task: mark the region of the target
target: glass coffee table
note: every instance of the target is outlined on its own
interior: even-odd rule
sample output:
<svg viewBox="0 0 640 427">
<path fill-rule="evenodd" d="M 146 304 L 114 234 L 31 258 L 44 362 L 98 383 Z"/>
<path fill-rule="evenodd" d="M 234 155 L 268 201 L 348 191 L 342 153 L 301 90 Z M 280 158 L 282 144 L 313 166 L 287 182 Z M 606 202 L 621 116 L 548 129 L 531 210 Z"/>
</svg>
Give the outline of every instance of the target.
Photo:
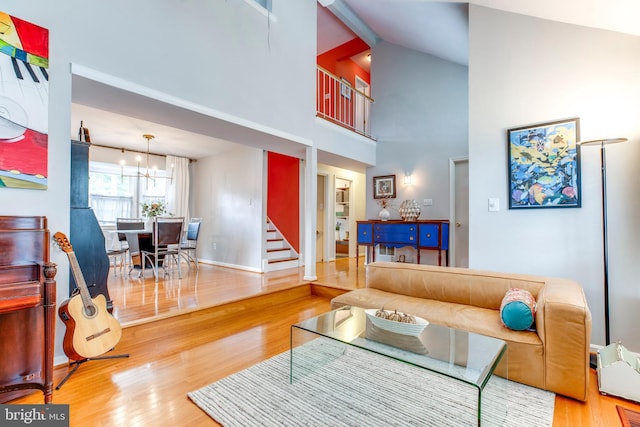
<svg viewBox="0 0 640 427">
<path fill-rule="evenodd" d="M 373 325 L 362 308 L 347 306 L 306 320 L 291 326 L 290 347 L 290 379 L 292 383 L 306 376 L 310 371 L 309 365 L 325 363 L 329 360 L 309 357 L 308 347 L 304 352 L 305 344 L 319 338 L 329 339 L 338 344 L 335 358 L 341 357 L 347 348 L 354 347 L 424 369 L 430 373 L 463 383 L 477 390 L 477 419 L 480 426 L 483 419 L 483 392 L 494 376 L 494 372 L 499 368 L 500 376 L 507 378 L 506 343 L 502 340 L 469 332 L 432 324 L 427 325 L 421 333 L 413 336 L 400 334 L 379 328 Z M 506 390 L 498 390 L 498 399 L 502 402 L 495 406 L 503 409 L 506 417 Z M 497 415 L 492 412 L 492 420 Z M 428 381 L 427 374 L 424 381 Z"/>
</svg>

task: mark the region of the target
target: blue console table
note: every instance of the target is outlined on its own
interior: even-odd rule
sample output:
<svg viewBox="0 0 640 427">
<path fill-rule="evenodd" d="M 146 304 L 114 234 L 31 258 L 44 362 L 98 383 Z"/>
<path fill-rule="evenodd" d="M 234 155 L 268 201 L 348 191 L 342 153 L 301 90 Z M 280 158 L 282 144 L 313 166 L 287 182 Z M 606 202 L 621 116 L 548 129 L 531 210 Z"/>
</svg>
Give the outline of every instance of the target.
<svg viewBox="0 0 640 427">
<path fill-rule="evenodd" d="M 415 248 L 417 253 L 417 263 L 420 264 L 420 250 L 438 250 L 438 265 L 442 265 L 442 251 L 445 251 L 445 260 L 447 267 L 449 263 L 449 220 L 421 220 L 410 222 L 395 220 L 382 221 L 378 220 L 368 220 L 366 221 L 357 221 L 357 241 L 356 262 L 359 263 L 359 246 L 366 246 L 368 250 L 380 244 L 395 247 L 404 247 L 409 246 Z M 372 251 L 372 261 L 375 261 L 375 251 Z"/>
</svg>

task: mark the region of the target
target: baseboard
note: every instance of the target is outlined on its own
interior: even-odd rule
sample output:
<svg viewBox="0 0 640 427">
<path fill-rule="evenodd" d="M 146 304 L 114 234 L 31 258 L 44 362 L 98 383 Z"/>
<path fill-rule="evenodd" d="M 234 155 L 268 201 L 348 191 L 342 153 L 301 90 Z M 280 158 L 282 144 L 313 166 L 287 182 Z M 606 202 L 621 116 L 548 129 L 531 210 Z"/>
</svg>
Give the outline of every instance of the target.
<svg viewBox="0 0 640 427">
<path fill-rule="evenodd" d="M 230 268 L 238 270 L 253 272 L 258 273 L 264 273 L 259 268 L 247 267 L 247 266 L 225 263 L 210 260 L 198 258 L 199 263 L 217 266 L 222 267 Z"/>
<path fill-rule="evenodd" d="M 59 355 L 54 357 L 54 368 L 63 365 L 67 365 L 69 362 L 69 360 L 67 356 L 65 355 Z"/>
</svg>

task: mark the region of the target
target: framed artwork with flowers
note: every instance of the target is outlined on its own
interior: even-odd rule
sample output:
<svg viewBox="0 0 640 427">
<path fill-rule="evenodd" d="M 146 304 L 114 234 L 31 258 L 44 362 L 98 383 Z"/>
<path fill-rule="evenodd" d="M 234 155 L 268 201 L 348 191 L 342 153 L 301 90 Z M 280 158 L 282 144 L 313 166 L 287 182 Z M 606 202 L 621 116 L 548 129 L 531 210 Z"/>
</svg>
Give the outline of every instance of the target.
<svg viewBox="0 0 640 427">
<path fill-rule="evenodd" d="M 581 207 L 580 161 L 577 143 L 579 139 L 579 118 L 562 120 L 515 128 L 507 130 L 508 146 L 509 209 Z"/>
<path fill-rule="evenodd" d="M 396 194 L 395 175 L 389 175 L 385 176 L 379 176 L 373 177 L 373 189 L 374 199 L 395 198 Z"/>
</svg>

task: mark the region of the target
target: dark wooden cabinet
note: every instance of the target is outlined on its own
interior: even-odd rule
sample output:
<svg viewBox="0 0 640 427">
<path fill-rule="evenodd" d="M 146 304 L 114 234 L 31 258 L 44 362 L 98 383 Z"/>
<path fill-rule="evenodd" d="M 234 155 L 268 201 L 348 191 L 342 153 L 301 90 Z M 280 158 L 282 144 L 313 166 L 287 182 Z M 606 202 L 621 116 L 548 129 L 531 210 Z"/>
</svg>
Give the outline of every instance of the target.
<svg viewBox="0 0 640 427">
<path fill-rule="evenodd" d="M 369 220 L 357 222 L 357 230 L 358 246 L 364 246 L 371 249 L 380 244 L 392 247 L 414 247 L 417 252 L 417 262 L 420 263 L 420 250 L 438 250 L 438 265 L 442 265 L 442 252 L 445 251 L 445 262 L 448 266 L 449 234 L 449 221 L 445 220 L 393 221 Z M 359 260 L 359 248 L 355 259 Z"/>
<path fill-rule="evenodd" d="M 12 400 L 36 389 L 43 391 L 45 403 L 51 403 L 53 391 L 53 371 L 56 291 L 55 286 L 56 265 L 49 262 L 49 244 L 50 238 L 46 217 L 28 217 L 0 216 L 0 308 L 0 403 Z"/>
<path fill-rule="evenodd" d="M 90 143 L 71 140 L 71 182 L 70 205 L 70 227 L 69 240 L 72 246 L 92 298 L 100 294 L 105 295 L 108 311 L 113 311 L 113 303 L 110 297 L 107 285 L 109 270 L 109 259 L 107 255 L 104 236 L 102 230 L 93 210 L 89 206 L 89 153 Z M 78 289 L 74 276 L 70 273 L 69 297 Z"/>
</svg>

